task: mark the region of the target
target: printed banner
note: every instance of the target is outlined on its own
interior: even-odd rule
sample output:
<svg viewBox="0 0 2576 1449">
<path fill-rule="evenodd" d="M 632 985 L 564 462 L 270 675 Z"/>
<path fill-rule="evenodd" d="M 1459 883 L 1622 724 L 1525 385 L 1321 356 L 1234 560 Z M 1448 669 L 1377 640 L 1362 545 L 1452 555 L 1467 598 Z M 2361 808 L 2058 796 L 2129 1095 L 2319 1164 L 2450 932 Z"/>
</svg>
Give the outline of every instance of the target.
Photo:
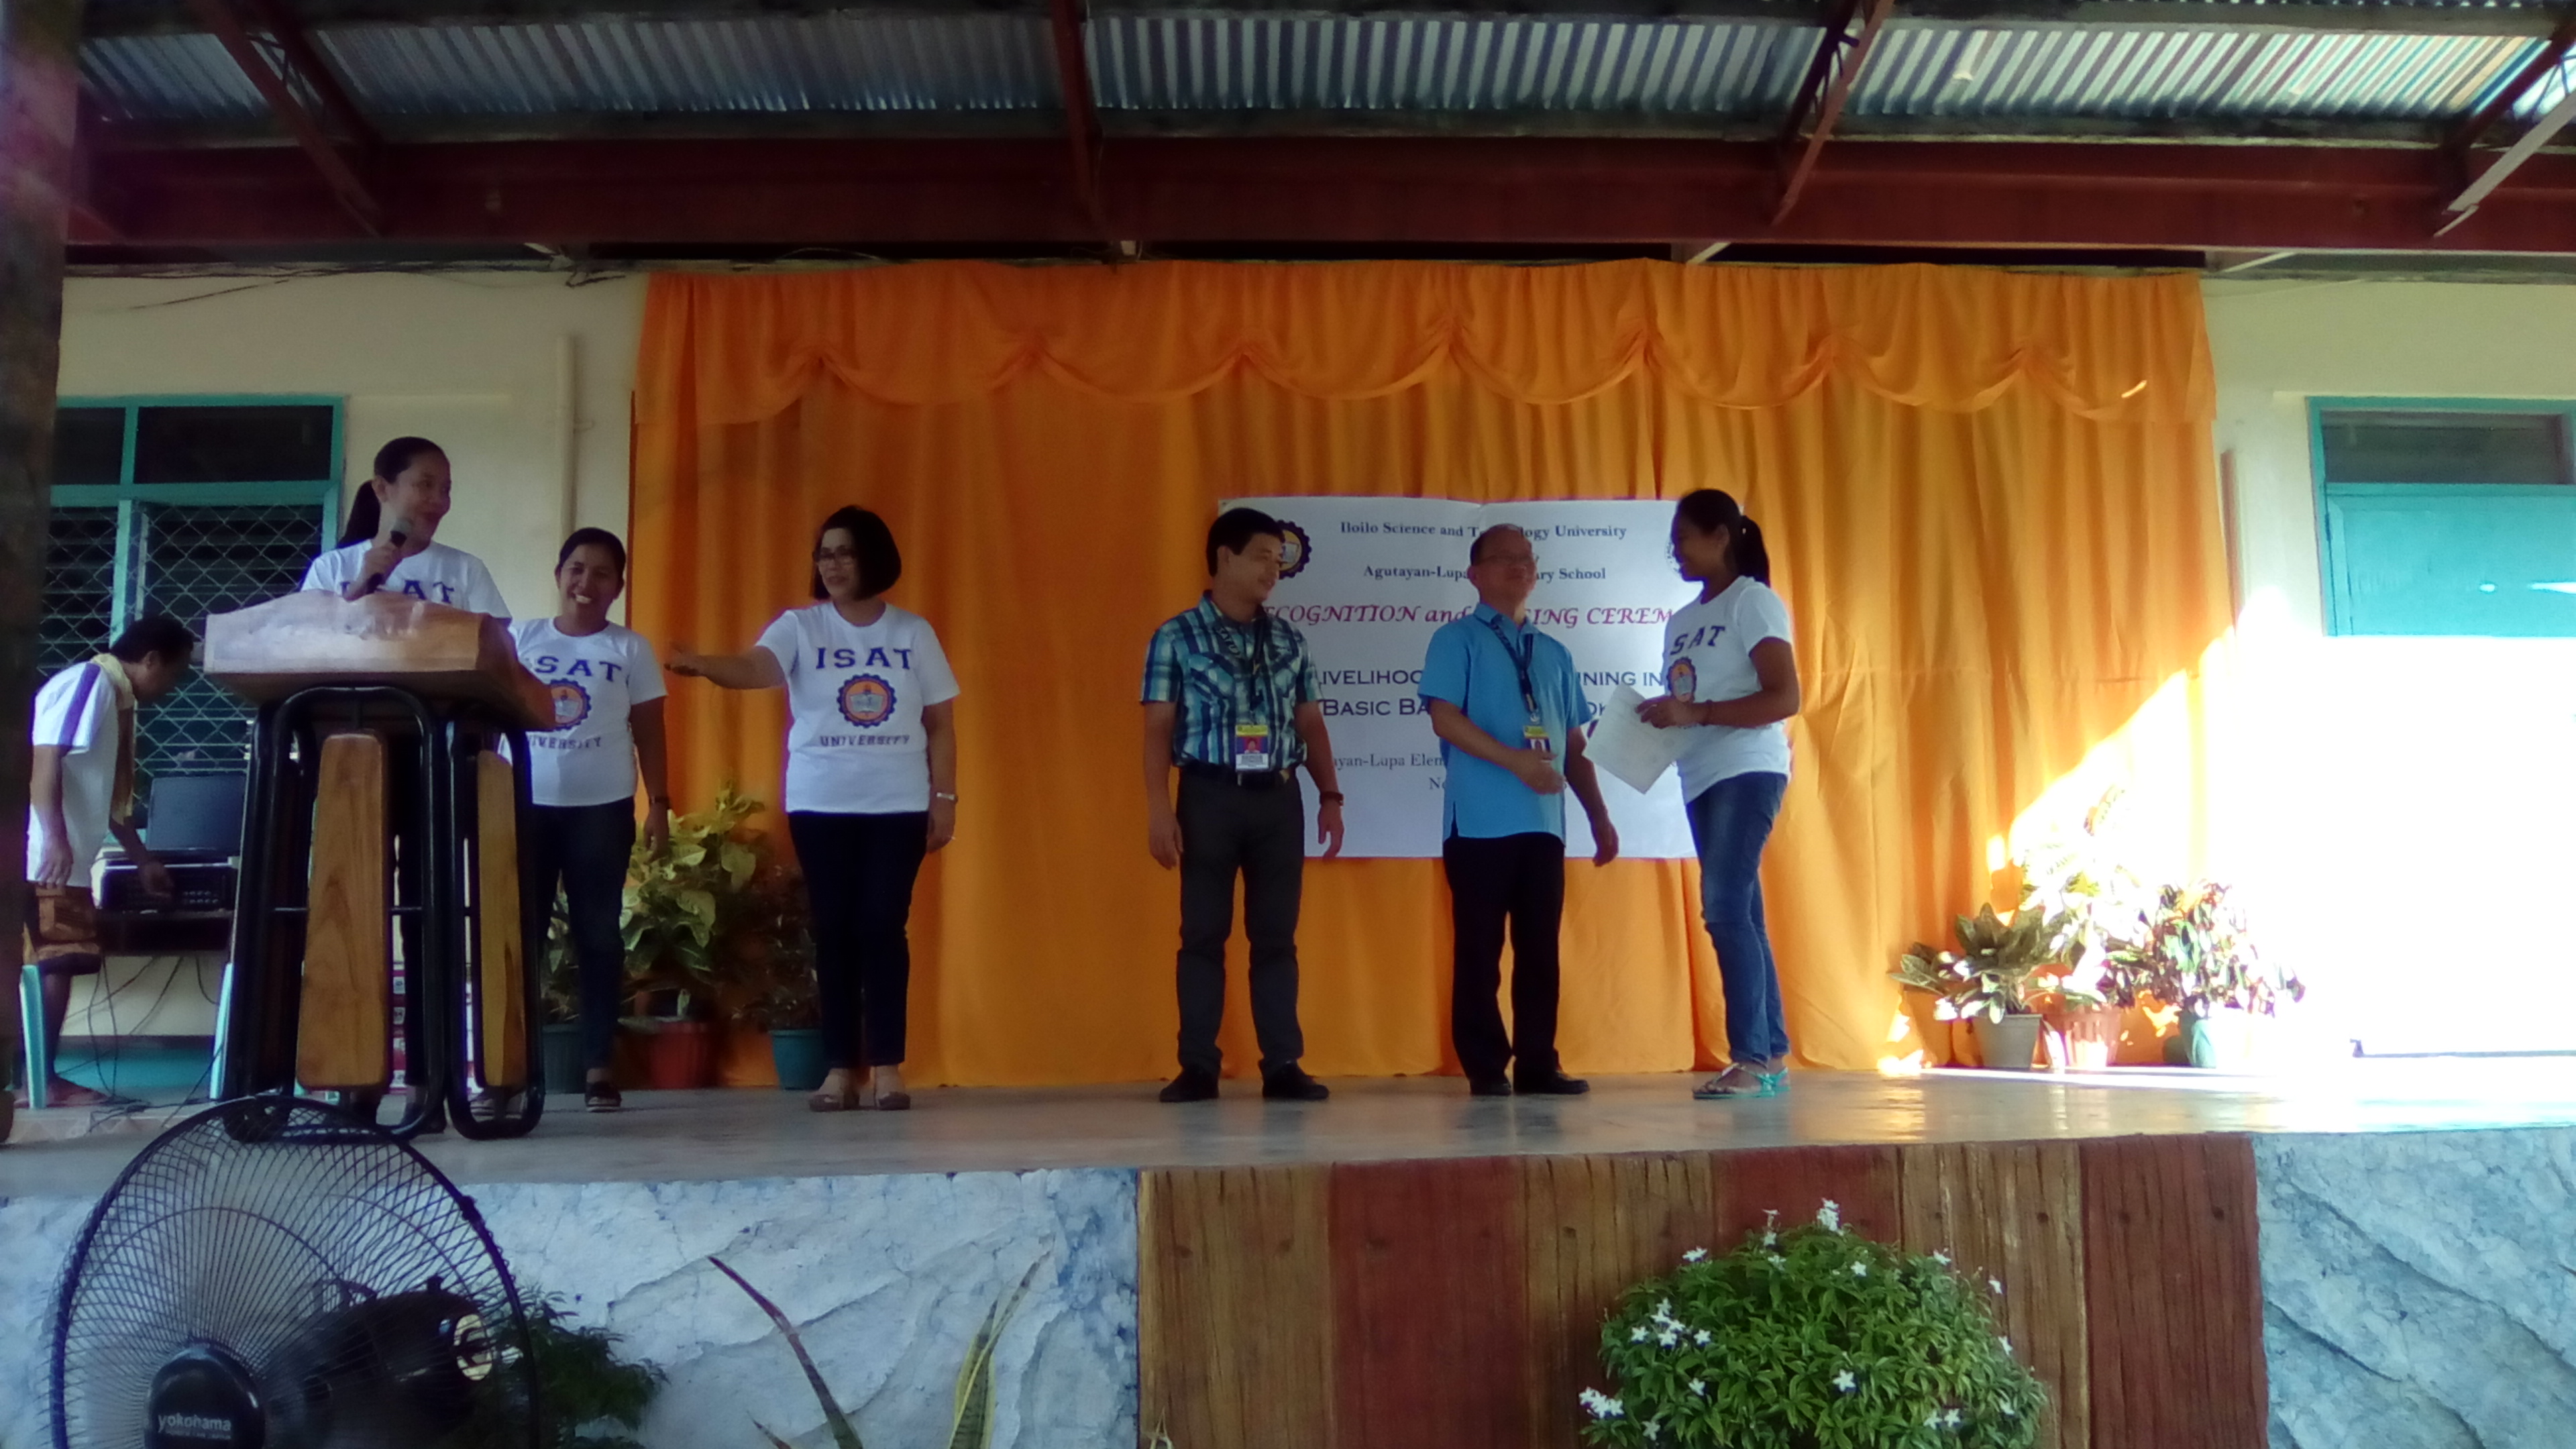
<svg viewBox="0 0 2576 1449">
<path fill-rule="evenodd" d="M 1653 501 L 1580 501 L 1481 504 L 1435 499 L 1295 496 L 1228 500 L 1272 514 L 1290 527 L 1285 572 L 1269 604 L 1305 634 L 1316 663 L 1346 806 L 1346 856 L 1435 857 L 1441 853 L 1443 771 L 1440 747 L 1417 691 L 1429 641 L 1437 627 L 1474 609 L 1478 598 L 1466 577 L 1469 544 L 1484 529 L 1508 522 L 1526 531 L 1539 558 L 1539 581 L 1529 603 L 1530 621 L 1571 649 L 1588 699 L 1597 711 L 1622 684 L 1650 697 L 1661 692 L 1662 629 L 1668 616 L 1695 596 L 1695 587 L 1677 578 L 1667 548 L 1672 504 Z M 1693 854 L 1676 777 L 1669 771 L 1644 795 L 1605 774 L 1601 785 L 1626 856 L 1674 858 Z M 1568 855 L 1587 859 L 1594 848 L 1588 821 L 1568 793 Z M 1312 782 L 1299 777 L 1312 805 Z"/>
</svg>

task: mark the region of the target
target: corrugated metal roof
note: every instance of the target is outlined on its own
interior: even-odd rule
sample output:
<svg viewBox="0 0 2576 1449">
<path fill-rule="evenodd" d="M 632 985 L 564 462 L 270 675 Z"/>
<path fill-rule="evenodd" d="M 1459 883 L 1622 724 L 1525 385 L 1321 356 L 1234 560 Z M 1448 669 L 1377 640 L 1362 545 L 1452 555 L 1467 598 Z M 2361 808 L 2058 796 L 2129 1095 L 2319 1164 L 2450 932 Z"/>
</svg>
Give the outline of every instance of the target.
<svg viewBox="0 0 2576 1449">
<path fill-rule="evenodd" d="M 939 111 L 1056 108 L 1060 94 L 1046 21 L 1007 15 L 823 15 L 680 21 L 616 19 L 527 25 L 355 26 L 316 30 L 315 36 L 364 112 L 383 117 L 516 117 L 577 114 Z M 198 34 L 96 38 L 83 47 L 83 72 L 114 116 L 169 121 L 237 120 L 265 114 L 265 105 L 216 42 Z"/>
<path fill-rule="evenodd" d="M 1812 27 L 1736 22 L 1372 17 L 1107 16 L 1090 25 L 1088 52 L 1099 103 L 1104 108 L 1150 110 L 1411 110 L 1467 112 L 1592 111 L 1741 115 L 1784 106 L 1815 49 L 1818 32 Z"/>
<path fill-rule="evenodd" d="M 2285 117 L 2362 120 L 2428 120 L 2464 114 L 2523 63 L 2541 42 L 2522 37 L 2364 32 L 2317 33 L 2221 26 L 1920 26 L 1891 25 L 1864 68 L 1849 105 L 1852 117 L 1971 117 L 2000 120 Z"/>
<path fill-rule="evenodd" d="M 1106 111 L 1465 113 L 1758 119 L 1783 111 L 1818 42 L 1814 26 L 1754 19 L 1095 12 L 1087 34 L 1097 102 Z M 527 118 L 608 114 L 738 115 L 1054 111 L 1059 103 L 1048 21 L 1036 13 L 890 14 L 882 11 L 691 20 L 603 16 L 575 22 L 409 26 L 354 24 L 315 31 L 363 110 L 386 119 Z M 1977 25 L 1904 20 L 1900 10 L 1863 75 L 1848 110 L 1851 133 L 1943 118 L 2015 126 L 2077 121 L 2280 119 L 2427 122 L 2464 114 L 2519 68 L 2541 43 L 2532 36 L 2299 31 L 2262 26 L 2089 23 Z M 215 41 L 200 34 L 98 36 L 83 46 L 84 74 L 112 118 L 177 122 L 259 122 L 267 108 Z M 2520 109 L 2532 115 L 2564 94 L 2564 84 L 2541 87 Z"/>
</svg>

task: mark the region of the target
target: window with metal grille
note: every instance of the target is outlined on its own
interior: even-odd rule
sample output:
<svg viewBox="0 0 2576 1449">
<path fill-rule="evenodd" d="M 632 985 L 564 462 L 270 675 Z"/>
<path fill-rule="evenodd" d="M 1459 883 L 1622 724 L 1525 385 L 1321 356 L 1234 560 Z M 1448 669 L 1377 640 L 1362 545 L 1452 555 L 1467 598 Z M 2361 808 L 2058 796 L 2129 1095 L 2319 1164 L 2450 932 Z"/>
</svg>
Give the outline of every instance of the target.
<svg viewBox="0 0 2576 1449">
<path fill-rule="evenodd" d="M 2320 399 L 2311 405 L 2325 591 L 2331 632 L 2349 635 L 2576 637 L 2576 404 Z"/>
<path fill-rule="evenodd" d="M 336 399 L 153 399 L 66 401 L 58 413 L 57 459 L 42 632 L 42 667 L 49 673 L 101 651 L 128 622 L 147 613 L 169 613 L 203 635 L 205 618 L 295 590 L 306 566 L 337 529 L 341 407 Z M 200 676 L 142 713 L 138 720 L 139 775 L 238 773 L 247 761 L 249 713 L 230 695 Z"/>
</svg>

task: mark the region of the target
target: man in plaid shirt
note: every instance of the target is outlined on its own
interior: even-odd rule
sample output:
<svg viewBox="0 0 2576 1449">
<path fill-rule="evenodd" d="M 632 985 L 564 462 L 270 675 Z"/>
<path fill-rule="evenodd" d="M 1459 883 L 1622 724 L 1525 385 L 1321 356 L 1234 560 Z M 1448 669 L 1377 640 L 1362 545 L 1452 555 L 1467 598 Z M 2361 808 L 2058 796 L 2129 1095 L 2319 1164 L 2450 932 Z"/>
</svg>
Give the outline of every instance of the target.
<svg viewBox="0 0 2576 1449">
<path fill-rule="evenodd" d="M 1196 606 L 1160 625 L 1150 645 L 1142 691 L 1150 853 L 1161 866 L 1181 871 L 1182 921 L 1176 976 L 1180 1010 L 1179 1075 L 1160 1093 L 1163 1102 L 1199 1102 L 1217 1097 L 1225 984 L 1224 952 L 1233 928 L 1235 878 L 1242 875 L 1252 1003 L 1267 1099 L 1319 1101 L 1330 1093 L 1299 1066 L 1304 1046 L 1297 1016 L 1296 934 L 1304 857 L 1304 812 L 1293 774 L 1302 764 L 1318 789 L 1317 835 L 1330 859 L 1343 845 L 1342 803 L 1316 677 L 1301 633 L 1262 607 L 1280 577 L 1285 535 L 1279 522 L 1256 510 L 1238 507 L 1218 517 L 1205 544 L 1211 586 Z M 1176 803 L 1170 778 L 1176 766 L 1181 776 Z"/>
</svg>

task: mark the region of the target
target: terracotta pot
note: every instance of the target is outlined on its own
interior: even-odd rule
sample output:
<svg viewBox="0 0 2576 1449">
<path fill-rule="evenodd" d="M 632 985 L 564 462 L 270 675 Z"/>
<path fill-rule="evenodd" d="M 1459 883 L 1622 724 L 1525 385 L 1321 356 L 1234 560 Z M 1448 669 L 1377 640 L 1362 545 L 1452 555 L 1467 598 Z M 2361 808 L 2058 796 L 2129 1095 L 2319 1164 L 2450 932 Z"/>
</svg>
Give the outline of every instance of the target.
<svg viewBox="0 0 2576 1449">
<path fill-rule="evenodd" d="M 1973 1019 L 1972 1026 L 1985 1067 L 1991 1070 L 2026 1072 L 2033 1069 L 2044 1022 L 2037 1014 L 2011 1014 L 1997 1021 L 1981 1015 Z"/>
<path fill-rule="evenodd" d="M 2055 1071 L 2095 1071 L 2109 1068 L 2121 1035 L 2125 1011 L 2118 1006 L 2106 1005 L 2087 1008 L 2051 1010 L 2045 1014 L 2049 1029 L 2044 1039 L 2049 1065 Z"/>
<path fill-rule="evenodd" d="M 707 1087 L 713 1080 L 715 1037 L 714 1025 L 706 1022 L 665 1020 L 657 1023 L 654 1030 L 645 1036 L 647 1086 L 661 1090 L 689 1090 Z"/>
</svg>

